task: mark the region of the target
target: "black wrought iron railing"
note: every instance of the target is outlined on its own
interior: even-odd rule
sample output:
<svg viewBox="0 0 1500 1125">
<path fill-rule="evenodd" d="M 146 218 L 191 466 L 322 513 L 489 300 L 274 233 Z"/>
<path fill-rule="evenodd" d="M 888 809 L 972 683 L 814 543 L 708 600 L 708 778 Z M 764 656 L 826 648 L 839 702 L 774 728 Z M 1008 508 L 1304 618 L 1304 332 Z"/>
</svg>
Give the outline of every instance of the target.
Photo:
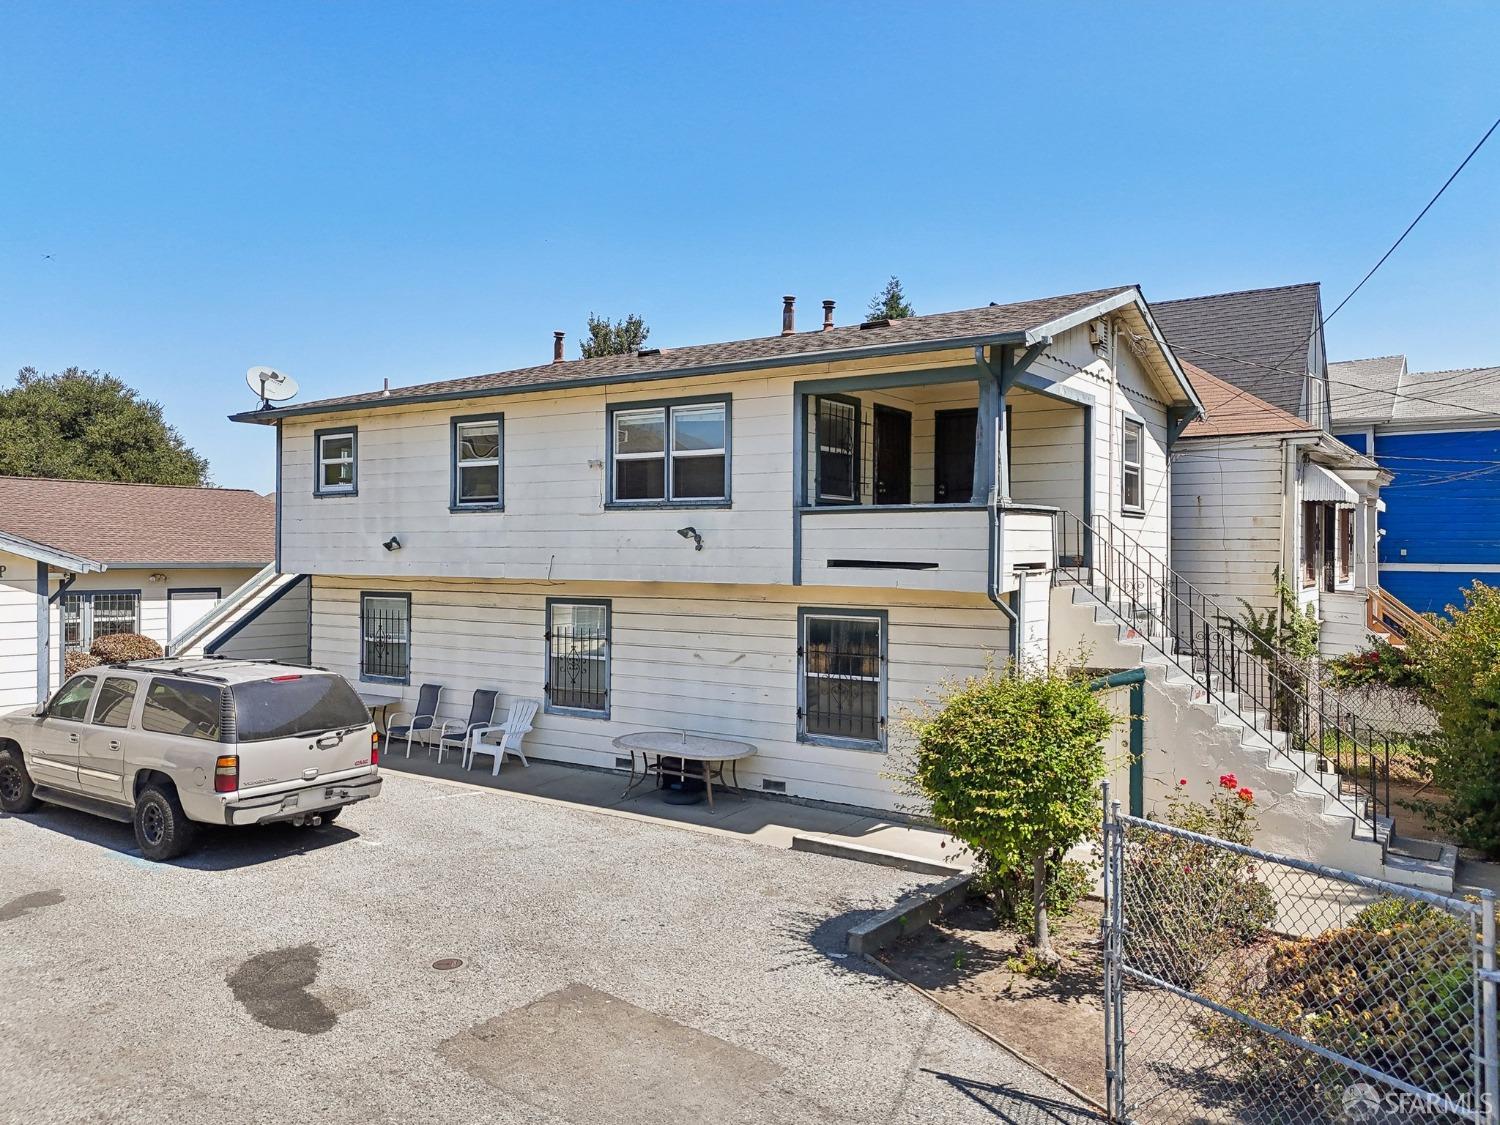
<svg viewBox="0 0 1500 1125">
<path fill-rule="evenodd" d="M 1363 720 L 1336 694 L 1325 690 L 1312 663 L 1300 661 L 1261 638 L 1107 517 L 1096 514 L 1088 524 L 1071 513 L 1059 512 L 1055 535 L 1058 573 L 1091 591 L 1119 620 L 1201 684 L 1207 693 L 1253 728 L 1270 732 L 1273 747 L 1376 834 L 1378 812 L 1390 813 L 1389 763 L 1394 735 Z"/>
</svg>

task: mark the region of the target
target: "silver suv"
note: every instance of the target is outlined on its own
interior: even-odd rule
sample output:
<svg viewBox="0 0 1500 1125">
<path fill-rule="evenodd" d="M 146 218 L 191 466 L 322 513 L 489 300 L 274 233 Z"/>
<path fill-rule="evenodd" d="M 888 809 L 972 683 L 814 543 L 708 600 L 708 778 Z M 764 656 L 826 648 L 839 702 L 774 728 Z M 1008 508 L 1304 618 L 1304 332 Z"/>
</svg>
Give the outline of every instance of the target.
<svg viewBox="0 0 1500 1125">
<path fill-rule="evenodd" d="M 332 822 L 345 806 L 376 796 L 381 788 L 378 736 L 368 711 L 345 679 L 332 673 L 261 662 L 192 658 L 143 661 L 92 668 L 68 679 L 43 707 L 0 715 L 0 810 L 25 814 L 44 801 L 132 823 L 140 851 L 151 860 L 169 860 L 191 848 L 198 822 L 225 826 L 289 822 L 315 826 Z"/>
</svg>

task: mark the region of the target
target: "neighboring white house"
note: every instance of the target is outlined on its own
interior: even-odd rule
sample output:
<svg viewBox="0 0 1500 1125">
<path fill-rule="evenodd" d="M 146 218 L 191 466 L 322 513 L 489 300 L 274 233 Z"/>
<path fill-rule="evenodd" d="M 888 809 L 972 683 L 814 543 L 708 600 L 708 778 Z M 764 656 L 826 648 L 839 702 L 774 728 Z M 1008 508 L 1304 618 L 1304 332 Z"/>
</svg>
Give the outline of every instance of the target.
<svg viewBox="0 0 1500 1125">
<path fill-rule="evenodd" d="M 1397 878 L 1368 794 L 1351 794 L 1317 761 L 1255 725 L 1146 613 L 1157 591 L 1131 579 L 1142 598 L 1123 605 L 1115 569 L 1167 566 L 1172 442 L 1202 406 L 1137 288 L 1126 288 L 796 333 L 789 302 L 781 335 L 711 345 L 655 349 L 548 365 L 258 410 L 235 419 L 278 429 L 278 581 L 311 575 L 311 661 L 414 700 L 421 683 L 443 685 L 442 716 L 462 719 L 477 688 L 544 702 L 527 753 L 609 769 L 623 764 L 611 740 L 626 732 L 665 728 L 731 736 L 757 745 L 739 780 L 758 790 L 882 810 L 901 807 L 889 760 L 904 714 L 949 680 L 997 663 L 1081 657 L 1099 668 L 1147 667 L 1146 777 L 1132 778 L 1142 805 L 1153 807 L 1192 757 L 1204 773 L 1233 770 L 1268 794 L 1263 834 L 1269 845 Z"/>
<path fill-rule="evenodd" d="M 1277 574 L 1319 621 L 1321 653 L 1330 656 L 1367 647 L 1372 629 L 1369 617 L 1370 592 L 1379 587 L 1376 560 L 1380 487 L 1392 476 L 1326 432 L 1190 363 L 1183 363 L 1208 410 L 1206 418 L 1189 423 L 1173 451 L 1172 542 L 1174 569 L 1196 589 L 1237 611 L 1247 605 L 1261 612 L 1278 609 Z"/>
<path fill-rule="evenodd" d="M 33 705 L 57 686 L 67 651 L 87 650 L 95 637 L 112 633 L 141 633 L 166 647 L 174 636 L 188 633 L 255 577 L 275 556 L 275 502 L 251 491 L 9 477 L 0 477 L 0 709 Z M 270 647 L 272 613 L 242 628 L 236 636 L 225 634 L 211 651 L 243 656 L 262 648 L 269 657 L 306 662 L 306 609 L 303 605 L 299 635 L 284 635 Z M 279 611 L 295 618 L 294 597 Z"/>
</svg>

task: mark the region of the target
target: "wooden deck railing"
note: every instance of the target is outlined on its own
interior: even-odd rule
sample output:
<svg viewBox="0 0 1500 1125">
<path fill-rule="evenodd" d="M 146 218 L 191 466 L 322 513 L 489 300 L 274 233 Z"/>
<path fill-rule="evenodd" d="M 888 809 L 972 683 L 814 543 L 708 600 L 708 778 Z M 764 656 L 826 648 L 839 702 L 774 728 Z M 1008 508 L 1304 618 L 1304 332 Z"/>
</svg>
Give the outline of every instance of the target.
<svg viewBox="0 0 1500 1125">
<path fill-rule="evenodd" d="M 1367 603 L 1368 623 L 1373 632 L 1390 633 L 1396 641 L 1407 642 L 1416 636 L 1433 641 L 1440 635 L 1438 629 L 1431 619 L 1418 613 L 1384 589 L 1374 588 L 1369 591 Z"/>
</svg>

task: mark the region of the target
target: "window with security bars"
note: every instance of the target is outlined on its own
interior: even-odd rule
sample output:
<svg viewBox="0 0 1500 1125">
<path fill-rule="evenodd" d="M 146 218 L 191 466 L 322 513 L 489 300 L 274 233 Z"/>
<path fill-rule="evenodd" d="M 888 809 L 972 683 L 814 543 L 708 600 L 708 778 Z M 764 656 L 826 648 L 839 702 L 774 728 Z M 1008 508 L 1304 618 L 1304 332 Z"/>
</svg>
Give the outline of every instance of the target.
<svg viewBox="0 0 1500 1125">
<path fill-rule="evenodd" d="M 139 632 L 140 596 L 138 592 L 83 592 L 64 595 L 61 608 L 63 642 L 65 651 L 87 651 L 95 639 L 102 636 Z"/>
<path fill-rule="evenodd" d="M 816 502 L 820 504 L 852 504 L 858 502 L 860 405 L 856 400 L 822 396 L 816 398 L 815 437 L 817 451 L 816 470 Z"/>
<path fill-rule="evenodd" d="M 841 614 L 808 612 L 803 614 L 801 643 L 798 652 L 803 697 L 799 715 L 801 737 L 813 740 L 830 740 L 875 748 L 883 746 L 886 723 L 884 711 L 886 668 L 884 645 L 884 618 L 876 614 Z"/>
<path fill-rule="evenodd" d="M 608 716 L 610 665 L 610 607 L 608 602 L 548 601 L 546 628 L 547 659 L 545 691 L 548 709 Z"/>
<path fill-rule="evenodd" d="M 411 603 L 408 595 L 363 594 L 361 598 L 361 680 L 407 683 L 410 677 L 411 638 Z"/>
</svg>

